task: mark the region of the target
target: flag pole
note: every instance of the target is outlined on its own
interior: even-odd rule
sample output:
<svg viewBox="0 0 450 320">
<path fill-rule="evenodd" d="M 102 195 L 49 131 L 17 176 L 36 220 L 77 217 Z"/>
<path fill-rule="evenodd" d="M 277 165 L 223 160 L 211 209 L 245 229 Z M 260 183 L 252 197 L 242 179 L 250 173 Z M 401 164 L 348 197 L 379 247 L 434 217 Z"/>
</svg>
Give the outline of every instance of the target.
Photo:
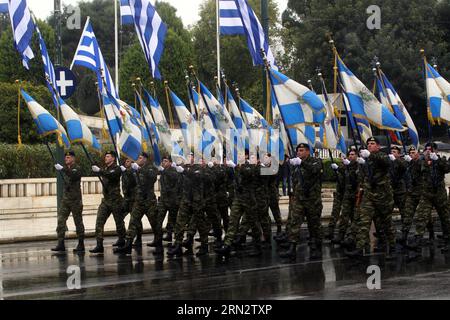
<svg viewBox="0 0 450 320">
<path fill-rule="evenodd" d="M 429 141 L 430 143 L 433 139 L 432 132 L 432 127 L 434 124 L 434 122 L 432 118 L 430 103 L 428 96 L 428 92 L 427 95 L 427 111 L 428 125 L 429 137 Z M 427 83 L 426 83 L 428 67 L 427 69 L 427 60 L 424 49 L 421 49 L 420 52 L 422 56 L 424 64 L 424 74 L 425 86 L 427 92 Z"/>
<path fill-rule="evenodd" d="M 118 8 L 117 4 L 118 0 L 114 0 L 114 20 L 115 40 L 114 38 L 115 46 L 115 85 L 117 94 L 119 94 L 119 56 L 118 49 L 119 51 L 118 31 Z"/>
<path fill-rule="evenodd" d="M 220 49 L 220 13 L 219 0 L 216 0 L 216 39 L 217 59 L 217 78 L 220 79 L 221 62 Z M 220 80 L 218 83 L 219 89 L 220 87 Z"/>
</svg>

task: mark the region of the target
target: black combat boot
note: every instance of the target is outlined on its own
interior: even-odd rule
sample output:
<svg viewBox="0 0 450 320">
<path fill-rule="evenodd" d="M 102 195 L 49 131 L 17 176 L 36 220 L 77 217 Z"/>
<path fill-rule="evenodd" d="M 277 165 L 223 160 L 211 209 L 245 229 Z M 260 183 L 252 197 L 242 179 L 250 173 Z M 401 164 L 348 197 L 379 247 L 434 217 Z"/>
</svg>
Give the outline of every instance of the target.
<svg viewBox="0 0 450 320">
<path fill-rule="evenodd" d="M 292 242 L 291 242 L 288 250 L 280 253 L 279 256 L 282 258 L 289 258 L 293 260 L 297 259 L 296 258 L 296 243 Z"/>
<path fill-rule="evenodd" d="M 74 249 L 73 250 L 74 253 L 81 253 L 85 252 L 84 239 L 85 238 L 79 238 L 77 247 Z"/>
<path fill-rule="evenodd" d="M 231 251 L 231 246 L 226 244 L 222 247 L 214 250 L 218 255 L 223 256 L 229 257 L 228 256 L 230 255 Z"/>
<path fill-rule="evenodd" d="M 248 255 L 251 257 L 257 257 L 262 255 L 261 244 L 260 242 L 253 242 L 253 247 L 251 251 L 250 251 Z"/>
<path fill-rule="evenodd" d="M 421 250 L 423 245 L 424 245 L 423 240 L 423 236 L 419 235 L 415 235 L 415 236 L 412 242 L 411 242 L 407 245 L 408 249 L 412 250 L 419 251 Z"/>
<path fill-rule="evenodd" d="M 356 258 L 363 257 L 364 255 L 364 250 L 361 248 L 356 248 L 352 250 L 350 250 L 346 249 L 344 252 L 346 256 L 350 257 L 351 258 Z"/>
<path fill-rule="evenodd" d="M 52 248 L 51 247 L 51 251 L 62 252 L 66 250 L 65 247 L 64 239 L 62 238 L 63 239 L 58 239 L 58 242 L 56 247 Z"/>
<path fill-rule="evenodd" d="M 187 234 L 187 238 L 182 242 L 182 247 L 187 248 L 185 249 L 192 248 L 194 241 L 194 236 L 191 234 Z"/>
<path fill-rule="evenodd" d="M 277 229 L 276 234 L 273 238 L 274 240 L 277 236 L 278 238 L 282 233 L 282 225 L 277 225 Z"/>
<path fill-rule="evenodd" d="M 331 244 L 340 245 L 341 245 L 342 241 L 342 240 L 344 237 L 340 232 L 338 235 L 331 240 Z"/>
<path fill-rule="evenodd" d="M 280 236 L 275 236 L 274 239 L 277 243 L 281 243 L 288 242 L 288 237 L 286 232 L 284 232 L 279 235 Z"/>
<path fill-rule="evenodd" d="M 408 231 L 403 230 L 402 233 L 402 235 L 398 242 L 399 242 L 401 246 L 402 244 L 402 247 L 406 247 L 408 238 Z"/>
<path fill-rule="evenodd" d="M 387 259 L 391 259 L 395 258 L 396 250 L 396 249 L 395 245 L 389 245 L 389 243 L 386 247 L 385 258 Z"/>
<path fill-rule="evenodd" d="M 321 241 L 313 241 L 313 242 L 310 248 L 310 260 L 319 259 L 323 258 L 322 257 L 322 245 Z"/>
<path fill-rule="evenodd" d="M 158 256 L 160 256 L 164 254 L 164 250 L 162 242 L 159 242 L 158 246 L 157 244 L 156 246 L 154 252 L 153 250 L 153 255 Z"/>
<path fill-rule="evenodd" d="M 167 254 L 171 257 L 174 256 L 181 256 L 183 254 L 182 249 L 182 247 L 180 243 L 176 242 L 174 246 L 170 249 L 169 249 Z"/>
<path fill-rule="evenodd" d="M 208 248 L 208 244 L 206 243 L 202 243 L 197 253 L 196 254 L 197 257 L 203 256 L 208 254 L 209 252 Z"/>
<path fill-rule="evenodd" d="M 138 234 L 136 237 L 136 239 L 132 245 L 132 247 L 137 248 L 143 247 L 142 246 L 142 234 Z"/>
<path fill-rule="evenodd" d="M 132 250 L 132 245 L 133 239 L 129 238 L 127 238 L 125 243 L 124 246 L 114 249 L 114 253 L 119 254 L 131 254 Z"/>
<path fill-rule="evenodd" d="M 172 233 L 171 231 L 167 231 L 167 232 L 166 236 L 162 238 L 162 240 L 168 242 L 172 242 Z"/>
<path fill-rule="evenodd" d="M 125 239 L 120 237 L 119 237 L 117 241 L 111 246 L 116 247 L 120 247 L 124 245 L 125 243 Z"/>
<path fill-rule="evenodd" d="M 355 246 L 356 245 L 354 240 L 352 238 L 348 237 L 341 242 L 341 247 L 342 247 L 348 250 L 354 250 Z"/>
<path fill-rule="evenodd" d="M 238 235 L 233 242 L 232 245 L 235 250 L 241 250 L 243 245 L 246 243 L 246 235 Z"/>
<path fill-rule="evenodd" d="M 91 253 L 103 253 L 104 251 L 103 243 L 103 239 L 97 239 L 97 244 L 95 248 L 88 251 Z"/>
</svg>

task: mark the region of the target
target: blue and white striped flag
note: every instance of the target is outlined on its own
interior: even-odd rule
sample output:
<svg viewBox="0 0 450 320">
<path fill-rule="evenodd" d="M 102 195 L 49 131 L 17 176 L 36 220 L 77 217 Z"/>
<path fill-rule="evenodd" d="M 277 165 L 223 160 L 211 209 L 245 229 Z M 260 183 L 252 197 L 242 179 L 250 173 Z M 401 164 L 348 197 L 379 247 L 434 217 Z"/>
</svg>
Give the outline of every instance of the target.
<svg viewBox="0 0 450 320">
<path fill-rule="evenodd" d="M 367 120 L 372 124 L 381 129 L 384 129 L 396 131 L 402 131 L 405 129 L 402 125 L 386 106 L 379 102 L 372 92 L 348 69 L 340 58 L 338 56 L 338 68 L 342 85 L 349 102 L 349 107 L 351 108 L 353 116 L 356 118 L 362 118 Z"/>
<path fill-rule="evenodd" d="M 0 13 L 8 13 L 9 9 L 8 10 L 9 1 L 7 0 L 0 0 Z"/>
<path fill-rule="evenodd" d="M 27 93 L 22 89 L 21 92 L 22 96 L 26 102 L 28 108 L 37 127 L 38 134 L 42 136 L 46 136 L 52 134 L 57 134 L 58 138 L 58 142 L 60 146 L 65 145 L 67 148 L 71 146 L 65 130 L 63 126 L 43 107 L 38 103 Z"/>
<path fill-rule="evenodd" d="M 115 139 L 116 134 L 120 133 L 122 130 L 122 123 L 120 113 L 116 106 L 107 94 L 102 94 L 104 111 L 108 125 L 109 131 L 112 139 Z"/>
<path fill-rule="evenodd" d="M 9 13 L 13 32 L 14 40 L 14 44 L 16 49 L 22 57 L 22 63 L 25 68 L 29 69 L 28 62 L 35 57 L 30 45 L 35 27 L 35 26 L 28 7 L 26 0 L 11 0 L 9 3 Z"/>
<path fill-rule="evenodd" d="M 69 139 L 72 143 L 79 142 L 90 146 L 97 151 L 101 151 L 101 147 L 96 137 L 92 133 L 86 124 L 82 122 L 82 121 L 78 115 L 64 100 L 60 98 L 59 105 L 60 103 L 61 113 L 65 122 L 68 134 Z"/>
<path fill-rule="evenodd" d="M 133 16 L 131 12 L 130 3 L 129 5 L 129 0 L 120 0 L 120 6 L 121 24 L 123 25 L 127 25 L 134 24 L 134 20 Z"/>
<path fill-rule="evenodd" d="M 268 61 L 273 69 L 278 70 L 276 66 L 275 59 L 270 47 L 269 44 L 268 38 L 263 29 L 255 13 L 250 6 L 246 0 L 235 0 L 236 5 L 238 9 L 244 28 L 247 38 L 247 42 L 248 46 L 254 65 L 264 65 L 264 61 L 261 54 L 261 49 L 264 49 Z"/>
<path fill-rule="evenodd" d="M 115 87 L 108 68 L 104 59 L 95 35 L 89 17 L 88 17 L 76 51 L 70 69 L 75 65 L 83 66 L 96 72 L 100 90 L 104 92 L 106 89 L 113 97 L 118 98 L 118 93 Z M 103 82 L 103 78 L 106 84 L 106 88 L 104 88 Z"/>
<path fill-rule="evenodd" d="M 425 66 L 426 70 L 426 83 L 427 97 L 429 106 L 431 113 L 432 120 L 450 122 L 450 83 L 443 78 L 428 62 Z"/>
<path fill-rule="evenodd" d="M 164 48 L 164 42 L 167 31 L 167 27 L 162 20 L 149 0 L 129 0 L 129 6 L 132 18 L 134 19 L 134 23 L 137 35 L 142 48 L 151 73 L 154 78 L 161 79 L 161 75 L 158 67 Z"/>
<path fill-rule="evenodd" d="M 237 8 L 236 4 L 234 0 L 219 0 L 219 15 L 220 35 L 236 35 L 245 34 L 244 26 L 243 26 L 240 14 Z"/>
</svg>

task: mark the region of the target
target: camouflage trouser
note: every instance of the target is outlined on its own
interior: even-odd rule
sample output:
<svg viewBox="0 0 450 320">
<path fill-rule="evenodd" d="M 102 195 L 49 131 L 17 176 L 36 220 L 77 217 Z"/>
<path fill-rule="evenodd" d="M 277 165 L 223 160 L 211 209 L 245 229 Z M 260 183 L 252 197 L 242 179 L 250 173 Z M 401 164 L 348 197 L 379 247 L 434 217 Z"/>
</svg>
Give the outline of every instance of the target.
<svg viewBox="0 0 450 320">
<path fill-rule="evenodd" d="M 410 229 L 413 223 L 413 220 L 415 216 L 416 212 L 418 206 L 420 201 L 421 195 L 407 195 L 404 210 L 404 215 L 402 225 L 402 232 L 409 232 Z M 429 223 L 432 219 L 431 215 L 431 211 L 430 210 Z"/>
<path fill-rule="evenodd" d="M 66 223 L 71 212 L 72 212 L 73 219 L 76 227 L 76 232 L 79 239 L 84 238 L 85 229 L 83 223 L 82 217 L 83 205 L 81 198 L 80 200 L 71 201 L 69 200 L 62 200 L 60 208 L 57 215 L 57 226 L 56 230 L 58 239 L 64 239 L 66 230 Z"/>
<path fill-rule="evenodd" d="M 122 209 L 123 219 L 132 211 L 134 202 L 134 197 L 125 197 L 123 198 Z M 137 230 L 137 235 L 142 235 L 143 229 L 142 222 L 140 222 L 140 225 Z"/>
<path fill-rule="evenodd" d="M 264 239 L 270 241 L 271 237 L 271 222 L 270 217 L 268 211 L 268 199 L 258 199 L 256 207 L 251 210 L 251 214 L 245 214 L 242 219 L 239 230 L 238 235 L 245 236 L 249 230 L 252 230 L 252 237 L 254 241 L 260 242 L 261 230 L 263 235 Z"/>
<path fill-rule="evenodd" d="M 191 202 L 186 200 L 181 200 L 180 205 L 174 231 L 175 237 L 175 242 L 179 244 L 183 241 L 184 233 L 187 228 L 188 224 L 190 224 L 193 213 L 192 204 Z"/>
<path fill-rule="evenodd" d="M 219 203 L 218 205 L 218 209 L 219 215 L 222 220 L 222 222 L 223 228 L 225 232 L 228 230 L 229 222 L 229 209 L 228 202 L 226 203 Z"/>
<path fill-rule="evenodd" d="M 215 238 L 221 238 L 222 234 L 222 230 L 220 218 L 217 206 L 214 200 L 205 199 L 205 202 L 202 209 L 199 208 L 200 211 L 203 210 L 203 216 L 205 217 L 205 222 L 207 226 L 208 230 L 208 234 L 209 236 L 209 231 L 212 227 L 214 234 Z M 188 234 L 194 236 L 198 229 L 197 222 L 203 220 L 202 214 L 199 214 L 198 218 L 192 217 L 188 229 Z"/>
<path fill-rule="evenodd" d="M 306 200 L 300 200 L 294 196 L 292 207 L 291 215 L 290 226 L 288 237 L 290 242 L 298 243 L 297 242 L 300 236 L 301 226 L 306 218 L 307 223 L 310 237 L 310 239 L 318 245 L 320 245 L 323 237 L 322 233 L 321 218 L 322 209 L 323 207 L 322 202 L 321 195 L 317 195 L 316 197 L 311 197 Z"/>
<path fill-rule="evenodd" d="M 250 215 L 250 222 L 254 222 L 256 219 L 252 218 L 255 212 L 254 209 L 254 203 L 248 199 L 239 198 L 235 198 L 232 205 L 231 209 L 229 226 L 224 240 L 224 245 L 231 245 L 235 238 L 239 232 L 240 221 L 242 217 L 246 215 Z M 255 233 L 254 235 L 256 236 L 257 225 L 255 224 L 250 227 Z"/>
<path fill-rule="evenodd" d="M 343 199 L 343 193 L 334 191 L 336 192 L 333 192 L 333 205 L 331 215 L 331 219 L 328 225 L 329 234 L 331 235 L 333 234 L 335 229 L 338 222 L 341 211 Z"/>
<path fill-rule="evenodd" d="M 290 230 L 290 225 L 292 217 L 292 213 L 294 198 L 293 196 L 289 196 L 288 212 L 287 223 L 286 221 L 285 232 L 287 234 L 289 234 Z"/>
<path fill-rule="evenodd" d="M 342 204 L 342 211 L 340 216 L 339 219 L 338 225 L 339 239 L 343 239 L 351 225 L 355 215 L 356 197 L 347 196 L 343 197 Z"/>
<path fill-rule="evenodd" d="M 160 223 L 160 227 L 162 230 L 162 225 L 166 216 L 166 215 L 168 211 L 168 218 L 167 223 L 165 227 L 166 233 L 170 233 L 174 232 L 175 227 L 179 208 L 179 206 L 168 203 L 167 202 L 159 201 L 158 204 L 158 213 L 159 215 L 158 220 L 159 218 L 158 223 Z"/>
<path fill-rule="evenodd" d="M 432 209 L 434 207 L 438 213 L 441 224 L 442 230 L 444 237 L 449 237 L 449 227 L 450 227 L 448 203 L 447 194 L 445 188 L 439 188 L 434 192 L 424 192 L 422 195 L 417 208 L 415 221 L 416 227 L 416 235 L 423 236 L 427 225 L 429 223 Z"/>
<path fill-rule="evenodd" d="M 279 197 L 275 196 L 271 196 L 269 199 L 269 207 L 273 217 L 276 223 L 277 227 L 279 226 L 280 227 L 282 226 L 282 222 L 280 209 L 279 206 Z"/>
<path fill-rule="evenodd" d="M 395 234 L 393 228 L 392 221 L 393 195 L 391 190 L 383 190 L 383 192 L 372 192 L 364 191 L 364 192 L 359 210 L 355 227 L 357 227 L 356 240 L 356 245 L 358 249 L 362 249 L 370 243 L 370 236 L 369 234 L 372 220 L 378 224 L 377 234 L 379 232 L 383 235 L 383 239 L 379 240 L 385 240 L 388 245 L 395 245 Z"/>
<path fill-rule="evenodd" d="M 405 209 L 406 197 L 406 193 L 402 192 L 403 193 L 395 193 L 395 191 L 393 195 L 394 203 L 394 207 L 397 207 L 399 210 L 401 217 L 402 224 L 405 218 Z"/>
<path fill-rule="evenodd" d="M 116 231 L 119 238 L 124 238 L 126 233 L 122 210 L 122 196 L 114 200 L 107 200 L 103 198 L 101 203 L 98 209 L 95 228 L 96 238 L 102 240 L 104 237 L 104 226 L 107 220 L 112 213 L 116 226 Z"/>
<path fill-rule="evenodd" d="M 138 234 L 140 228 L 142 228 L 142 219 L 144 215 L 146 215 L 150 223 L 154 236 L 155 242 L 159 240 L 160 232 L 158 228 L 158 221 L 157 202 L 155 198 L 150 200 L 135 201 L 131 214 L 129 224 L 128 230 L 126 235 L 128 239 L 134 239 Z"/>
</svg>

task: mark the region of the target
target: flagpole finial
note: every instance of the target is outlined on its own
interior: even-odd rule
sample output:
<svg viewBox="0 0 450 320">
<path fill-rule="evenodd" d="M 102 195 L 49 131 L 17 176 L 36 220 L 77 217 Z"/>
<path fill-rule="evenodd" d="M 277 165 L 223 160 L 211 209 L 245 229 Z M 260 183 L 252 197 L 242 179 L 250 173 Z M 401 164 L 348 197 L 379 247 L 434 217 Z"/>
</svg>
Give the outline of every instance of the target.
<svg viewBox="0 0 450 320">
<path fill-rule="evenodd" d="M 142 78 L 138 77 L 137 76 L 136 81 L 140 81 L 139 82 L 142 80 L 140 79 Z"/>
<path fill-rule="evenodd" d="M 422 49 L 420 49 L 420 52 L 422 56 L 425 56 L 425 51 L 422 47 Z"/>
<path fill-rule="evenodd" d="M 219 82 L 218 77 L 216 76 L 214 76 L 214 80 L 217 85 Z"/>
<path fill-rule="evenodd" d="M 135 88 L 136 84 L 134 83 L 133 82 L 131 86 L 134 88 Z"/>
<path fill-rule="evenodd" d="M 169 83 L 166 79 L 164 82 L 164 87 L 167 88 L 168 88 L 168 83 Z"/>
</svg>

